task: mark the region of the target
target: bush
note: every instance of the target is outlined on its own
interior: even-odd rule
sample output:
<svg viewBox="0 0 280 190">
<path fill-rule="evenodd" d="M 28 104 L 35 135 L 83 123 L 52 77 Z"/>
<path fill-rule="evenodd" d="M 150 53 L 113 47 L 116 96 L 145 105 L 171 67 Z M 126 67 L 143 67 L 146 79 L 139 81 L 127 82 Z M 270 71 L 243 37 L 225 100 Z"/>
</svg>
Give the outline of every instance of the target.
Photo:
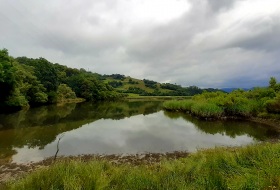
<svg viewBox="0 0 280 190">
<path fill-rule="evenodd" d="M 268 113 L 280 113 L 280 101 L 273 99 L 274 100 L 270 100 L 266 101 L 265 106 Z"/>
</svg>

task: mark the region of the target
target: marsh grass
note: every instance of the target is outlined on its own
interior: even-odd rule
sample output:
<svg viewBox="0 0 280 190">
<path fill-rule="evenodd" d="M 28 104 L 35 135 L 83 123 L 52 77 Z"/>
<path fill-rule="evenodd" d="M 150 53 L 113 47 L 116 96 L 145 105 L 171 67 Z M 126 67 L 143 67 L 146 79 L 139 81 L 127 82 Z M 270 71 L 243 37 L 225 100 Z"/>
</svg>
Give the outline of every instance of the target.
<svg viewBox="0 0 280 190">
<path fill-rule="evenodd" d="M 220 107 L 214 103 L 210 102 L 203 101 L 187 100 L 180 101 L 176 100 L 171 100 L 173 101 L 168 101 L 164 102 L 163 107 L 164 109 L 172 111 L 179 111 L 188 112 L 193 114 L 199 117 L 206 118 L 218 118 L 224 115 L 224 112 L 223 108 Z"/>
<path fill-rule="evenodd" d="M 191 111 L 191 108 L 192 106 L 195 102 L 193 100 L 189 99 L 187 100 L 173 100 L 167 101 L 163 103 L 163 108 L 167 110 L 186 111 Z"/>
<path fill-rule="evenodd" d="M 194 99 L 190 99 L 188 100 L 173 100 L 164 102 L 163 107 L 165 110 L 172 111 L 181 111 L 190 113 L 198 117 L 203 118 L 220 118 L 224 116 L 237 117 L 246 117 L 257 116 L 260 111 L 262 110 L 261 104 L 254 100 L 248 100 L 240 102 L 239 101 L 231 102 L 233 101 L 228 102 L 224 102 L 217 100 Z"/>
<path fill-rule="evenodd" d="M 224 110 L 215 104 L 207 102 L 200 102 L 193 104 L 193 106 L 191 108 L 191 112 L 197 116 L 204 118 L 217 118 L 221 117 L 224 113 Z"/>
<path fill-rule="evenodd" d="M 18 190 L 25 189 L 49 189 L 86 189 L 182 189 L 280 189 L 280 144 L 264 144 L 254 145 L 243 148 L 219 148 L 200 151 L 187 157 L 176 160 L 164 160 L 158 163 L 147 165 L 113 164 L 106 161 L 99 161 L 93 160 L 88 162 L 76 161 L 60 161 L 46 168 L 39 170 L 28 175 L 17 181 L 12 181 L 8 183 L 9 188 Z"/>
</svg>

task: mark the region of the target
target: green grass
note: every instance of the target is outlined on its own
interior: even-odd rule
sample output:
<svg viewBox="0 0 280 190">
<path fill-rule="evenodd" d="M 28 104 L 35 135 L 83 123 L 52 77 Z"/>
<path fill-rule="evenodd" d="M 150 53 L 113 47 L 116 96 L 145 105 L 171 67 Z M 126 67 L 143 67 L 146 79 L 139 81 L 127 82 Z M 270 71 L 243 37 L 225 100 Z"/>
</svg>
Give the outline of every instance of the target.
<svg viewBox="0 0 280 190">
<path fill-rule="evenodd" d="M 173 100 L 164 102 L 163 107 L 164 109 L 172 111 L 180 111 L 189 112 L 199 117 L 206 118 L 217 118 L 221 117 L 224 113 L 224 110 L 215 104 L 210 102 L 200 101 L 189 100 L 191 99 L 187 100 Z"/>
<path fill-rule="evenodd" d="M 163 103 L 163 108 L 167 110 L 185 111 L 191 111 L 191 108 L 195 102 L 189 99 L 185 100 L 173 100 L 167 101 Z"/>
<path fill-rule="evenodd" d="M 260 107 L 258 104 L 255 100 L 252 100 L 240 103 L 238 102 L 228 104 L 219 102 L 219 101 L 208 100 L 202 99 L 203 100 L 197 99 L 189 99 L 185 100 L 173 100 L 164 102 L 163 107 L 165 109 L 171 111 L 179 111 L 188 112 L 196 116 L 203 118 L 221 118 L 222 116 L 239 117 L 247 117 L 256 116 L 258 112 L 258 110 L 262 110 L 258 107 Z"/>
<path fill-rule="evenodd" d="M 14 189 L 18 190 L 25 189 L 43 189 L 74 189 L 164 189 L 280 189 L 280 143 L 272 144 L 265 144 L 253 145 L 243 148 L 219 148 L 201 151 L 183 159 L 169 161 L 165 160 L 155 164 L 134 166 L 129 164 L 116 165 L 112 164 L 107 161 L 98 161 L 94 160 L 89 162 L 75 161 L 64 161 L 58 162 L 51 166 L 34 172 L 19 180 L 10 182 L 8 185 L 9 189 Z"/>
<path fill-rule="evenodd" d="M 220 107 L 215 104 L 207 102 L 195 102 L 191 107 L 191 112 L 195 115 L 204 118 L 217 118 L 221 117 L 224 113 L 224 110 Z"/>
</svg>

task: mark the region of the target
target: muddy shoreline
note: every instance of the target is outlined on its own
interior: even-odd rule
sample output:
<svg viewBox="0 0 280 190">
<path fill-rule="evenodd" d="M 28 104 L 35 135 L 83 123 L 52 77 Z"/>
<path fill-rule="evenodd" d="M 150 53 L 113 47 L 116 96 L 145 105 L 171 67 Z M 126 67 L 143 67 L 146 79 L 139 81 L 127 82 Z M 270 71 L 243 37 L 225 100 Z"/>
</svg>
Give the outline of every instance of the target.
<svg viewBox="0 0 280 190">
<path fill-rule="evenodd" d="M 25 164 L 8 163 L 0 165 L 0 189 L 4 187 L 6 182 L 11 180 L 15 180 L 29 173 L 41 168 L 47 167 L 55 163 L 55 162 L 64 161 L 78 160 L 83 162 L 87 162 L 93 160 L 104 160 L 117 165 L 122 164 L 140 165 L 141 164 L 149 165 L 160 162 L 162 159 L 173 160 L 186 157 L 191 153 L 185 152 L 176 151 L 171 153 L 150 153 L 130 155 L 125 154 L 119 155 L 81 155 L 77 156 L 59 157 L 55 158 L 51 157 L 39 162 L 33 162 Z"/>
</svg>

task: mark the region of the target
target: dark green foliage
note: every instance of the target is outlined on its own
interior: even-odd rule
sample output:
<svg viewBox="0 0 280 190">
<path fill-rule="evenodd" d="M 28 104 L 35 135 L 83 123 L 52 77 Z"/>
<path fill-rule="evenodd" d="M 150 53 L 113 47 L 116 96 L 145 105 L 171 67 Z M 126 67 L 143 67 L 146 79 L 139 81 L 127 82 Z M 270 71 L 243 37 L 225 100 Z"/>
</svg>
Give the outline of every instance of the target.
<svg viewBox="0 0 280 190">
<path fill-rule="evenodd" d="M 275 89 L 275 87 L 277 83 L 277 81 L 275 77 L 271 77 L 269 83 L 269 88 Z"/>
<path fill-rule="evenodd" d="M 104 75 L 104 77 L 110 77 L 114 79 L 120 80 L 124 80 L 125 78 L 125 76 L 120 74 L 114 74 L 110 75 Z"/>
<path fill-rule="evenodd" d="M 14 74 L 16 69 L 14 66 L 13 60 L 8 54 L 8 50 L 4 49 L 2 50 L 0 50 L 0 105 L 4 106 L 3 105 L 4 103 L 13 92 L 15 89 L 16 82 L 15 78 L 15 74 Z"/>
<path fill-rule="evenodd" d="M 157 88 L 157 82 L 151 80 L 143 79 L 143 81 L 146 87 L 152 88 L 153 89 Z"/>
<path fill-rule="evenodd" d="M 172 90 L 177 90 L 181 88 L 183 88 L 179 85 L 167 83 L 164 83 L 160 85 L 162 87 L 160 88 Z"/>
<path fill-rule="evenodd" d="M 123 86 L 123 83 L 120 81 L 112 81 L 108 82 L 108 84 L 115 88 L 122 86 Z"/>
<path fill-rule="evenodd" d="M 36 59 L 32 59 L 24 57 L 21 57 L 16 59 L 19 63 L 27 65 L 34 67 L 35 73 L 35 75 L 37 78 L 43 85 L 47 90 L 48 91 L 56 91 L 59 84 L 58 81 L 58 73 L 56 69 L 52 63 L 43 58 Z"/>
<path fill-rule="evenodd" d="M 192 96 L 196 94 L 200 94 L 204 91 L 196 86 L 191 86 L 187 88 L 190 93 L 191 97 Z M 205 91 L 207 91 L 206 89 Z"/>
<path fill-rule="evenodd" d="M 67 84 L 71 87 L 78 97 L 81 97 L 86 99 L 87 100 L 111 100 L 122 97 L 123 95 L 116 93 L 118 92 L 113 91 L 113 88 L 109 85 L 104 84 L 99 81 L 93 76 L 89 74 L 80 74 L 68 78 L 66 85 Z"/>
<path fill-rule="evenodd" d="M 3 48 L 0 52 L 0 107 L 19 108 L 31 105 L 39 105 L 49 103 L 55 103 L 75 98 L 76 96 L 89 100 L 110 100 L 122 97 L 125 95 L 115 92 L 111 86 L 102 82 L 98 79 L 101 75 L 94 73 L 88 72 L 84 69 L 73 69 L 58 64 L 54 64 L 43 58 L 35 59 L 24 57 L 14 58 L 10 57 L 7 50 Z M 117 79 L 123 76 L 116 75 Z"/>
<path fill-rule="evenodd" d="M 18 64 L 13 58 L 9 56 L 7 50 L 1 50 L 1 58 L 0 62 L 1 68 L 1 75 L 0 84 L 1 88 L 0 103 L 1 107 L 21 108 L 30 104 L 38 104 L 47 102 L 48 98 L 45 93 L 45 89 L 42 84 L 38 81 L 36 76 L 34 76 L 34 71 L 33 67 Z"/>
</svg>

